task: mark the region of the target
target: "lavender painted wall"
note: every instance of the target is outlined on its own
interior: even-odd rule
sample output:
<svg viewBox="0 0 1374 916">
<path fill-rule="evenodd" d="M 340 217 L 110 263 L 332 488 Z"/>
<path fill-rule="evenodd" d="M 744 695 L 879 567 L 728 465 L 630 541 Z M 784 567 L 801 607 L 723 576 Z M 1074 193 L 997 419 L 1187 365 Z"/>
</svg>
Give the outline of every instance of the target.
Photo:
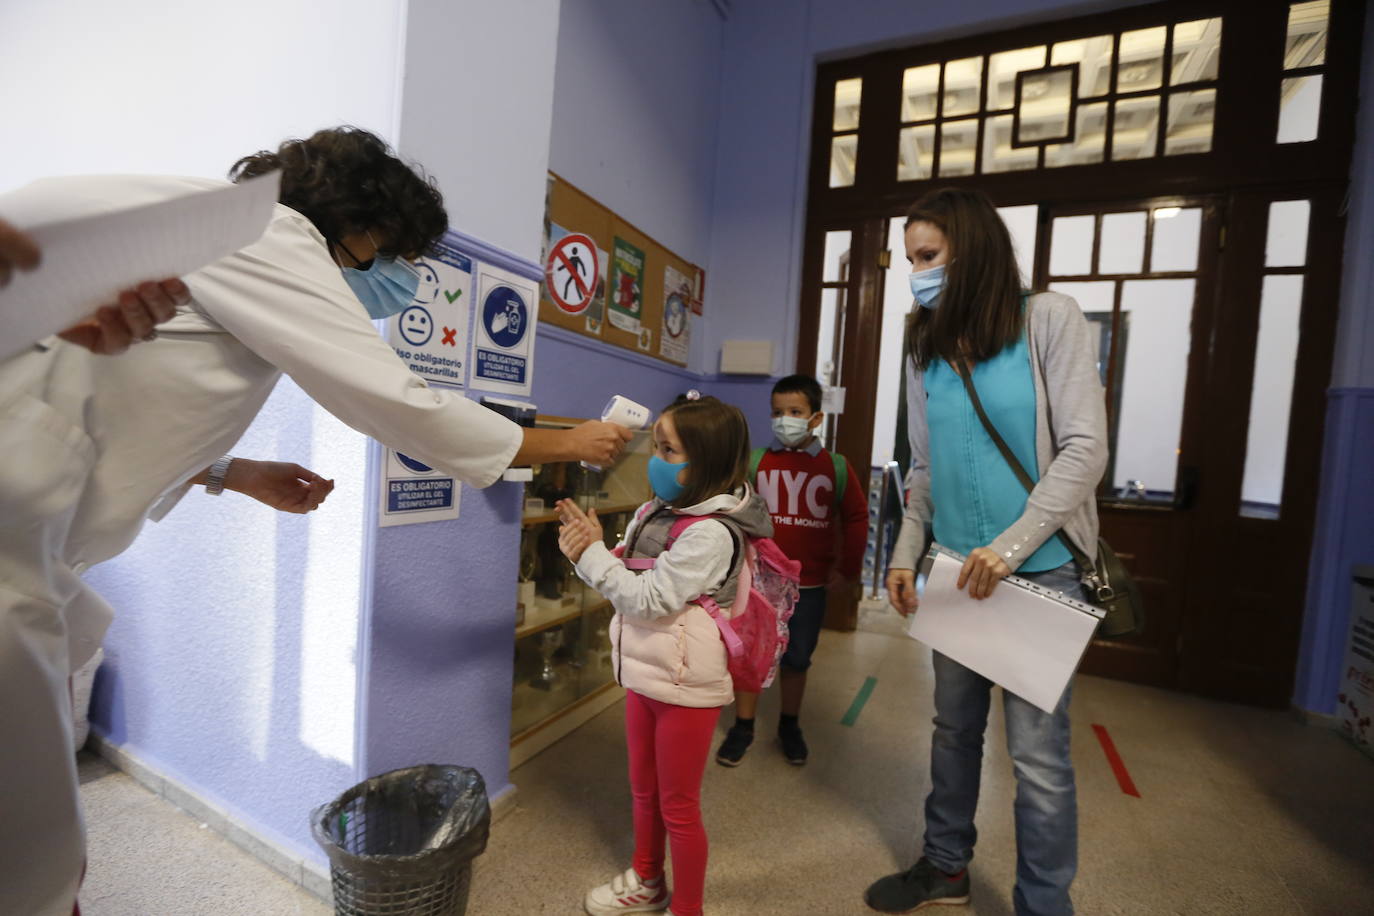
<svg viewBox="0 0 1374 916">
<path fill-rule="evenodd" d="M 1328 395 L 1320 496 L 1305 617 L 1293 702 L 1300 708 L 1324 714 L 1334 714 L 1351 604 L 1352 568 L 1357 563 L 1374 563 L 1374 424 L 1374 262 L 1369 253 L 1374 250 L 1374 10 L 1366 14 L 1356 145 L 1352 170 L 1346 232 L 1341 302 L 1332 385 Z"/>
</svg>

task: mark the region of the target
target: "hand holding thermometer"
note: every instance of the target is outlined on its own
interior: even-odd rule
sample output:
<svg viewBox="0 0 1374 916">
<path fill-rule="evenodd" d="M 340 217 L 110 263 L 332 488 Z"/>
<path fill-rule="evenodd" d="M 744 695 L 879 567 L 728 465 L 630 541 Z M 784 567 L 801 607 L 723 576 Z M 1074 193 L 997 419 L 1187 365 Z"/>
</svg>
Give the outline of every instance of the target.
<svg viewBox="0 0 1374 916">
<path fill-rule="evenodd" d="M 648 426 L 651 415 L 649 409 L 621 395 L 614 395 L 603 408 L 600 419 L 605 422 L 615 423 L 633 430 L 641 430 Z M 603 469 L 585 462 L 580 462 L 584 468 L 596 471 Z"/>
</svg>

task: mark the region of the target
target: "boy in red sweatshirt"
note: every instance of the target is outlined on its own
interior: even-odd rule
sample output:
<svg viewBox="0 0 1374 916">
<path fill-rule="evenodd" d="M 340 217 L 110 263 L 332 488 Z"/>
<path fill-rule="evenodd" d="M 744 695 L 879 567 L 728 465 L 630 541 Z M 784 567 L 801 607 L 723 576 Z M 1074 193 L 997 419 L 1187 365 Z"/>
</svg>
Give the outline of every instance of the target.
<svg viewBox="0 0 1374 916">
<path fill-rule="evenodd" d="M 863 485 L 843 457 L 826 451 L 814 434 L 823 421 L 820 384 L 812 377 L 793 374 L 776 382 L 771 395 L 773 441 L 767 449 L 755 449 L 751 481 L 767 503 L 774 523 L 774 540 L 787 556 L 802 563 L 800 597 L 789 624 L 789 644 L 780 664 L 781 712 L 778 733 L 785 759 L 797 766 L 805 764 L 809 752 L 798 722 L 808 671 L 825 614 L 827 585 L 838 580 L 857 587 L 866 543 L 868 523 L 867 502 Z M 758 694 L 736 692 L 737 718 L 717 752 L 717 762 L 728 767 L 738 766 L 753 739 Z"/>
</svg>

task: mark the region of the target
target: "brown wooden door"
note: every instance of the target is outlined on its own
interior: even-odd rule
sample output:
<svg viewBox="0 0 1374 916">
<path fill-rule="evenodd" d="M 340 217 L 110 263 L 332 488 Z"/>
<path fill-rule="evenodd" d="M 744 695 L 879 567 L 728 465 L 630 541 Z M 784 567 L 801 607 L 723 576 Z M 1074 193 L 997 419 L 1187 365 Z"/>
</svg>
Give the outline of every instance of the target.
<svg viewBox="0 0 1374 916">
<path fill-rule="evenodd" d="M 1252 702 L 1281 705 L 1291 692 L 1316 493 L 1324 373 L 1330 356 L 1318 343 L 1330 338 L 1335 290 L 1329 273 L 1340 258 L 1321 240 L 1341 237 L 1333 191 L 1309 188 L 1242 190 L 1226 195 L 1042 207 L 1035 286 L 1072 294 L 1100 332 L 1100 365 L 1108 402 L 1111 460 L 1098 494 L 1102 532 L 1137 578 L 1148 607 L 1148 629 L 1130 640 L 1094 642 L 1081 669 L 1090 673 Z"/>
<path fill-rule="evenodd" d="M 1083 664 L 1083 671 L 1162 686 L 1176 686 L 1180 661 L 1179 651 L 1191 579 L 1204 570 L 1180 544 L 1189 542 L 1199 519 L 1210 505 L 1199 498 L 1207 431 L 1202 422 L 1208 391 L 1224 204 L 1214 196 L 1041 207 L 1034 286 L 1073 295 L 1098 333 L 1099 367 L 1107 398 L 1111 458 L 1098 494 L 1102 531 L 1136 578 L 1150 611 L 1146 632 L 1126 641 L 1096 643 Z"/>
</svg>

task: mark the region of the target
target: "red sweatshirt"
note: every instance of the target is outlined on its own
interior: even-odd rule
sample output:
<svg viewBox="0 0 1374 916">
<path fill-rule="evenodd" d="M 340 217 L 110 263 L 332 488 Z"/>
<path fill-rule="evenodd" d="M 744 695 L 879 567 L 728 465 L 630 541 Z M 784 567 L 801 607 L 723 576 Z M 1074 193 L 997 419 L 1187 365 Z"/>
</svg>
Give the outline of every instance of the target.
<svg viewBox="0 0 1374 916">
<path fill-rule="evenodd" d="M 809 446 L 801 450 L 788 449 L 775 440 L 761 458 L 756 478 L 756 489 L 766 501 L 774 523 L 774 540 L 788 557 L 802 563 L 801 586 L 826 586 L 831 569 L 836 566 L 836 549 L 843 542 L 837 570 L 847 579 L 856 580 L 861 574 L 868 529 L 867 501 L 864 486 L 859 480 L 852 465 L 847 465 L 848 480 L 841 506 L 836 506 L 835 468 L 830 455 L 814 438 Z M 843 523 L 839 533 L 833 523 L 837 514 Z"/>
</svg>

